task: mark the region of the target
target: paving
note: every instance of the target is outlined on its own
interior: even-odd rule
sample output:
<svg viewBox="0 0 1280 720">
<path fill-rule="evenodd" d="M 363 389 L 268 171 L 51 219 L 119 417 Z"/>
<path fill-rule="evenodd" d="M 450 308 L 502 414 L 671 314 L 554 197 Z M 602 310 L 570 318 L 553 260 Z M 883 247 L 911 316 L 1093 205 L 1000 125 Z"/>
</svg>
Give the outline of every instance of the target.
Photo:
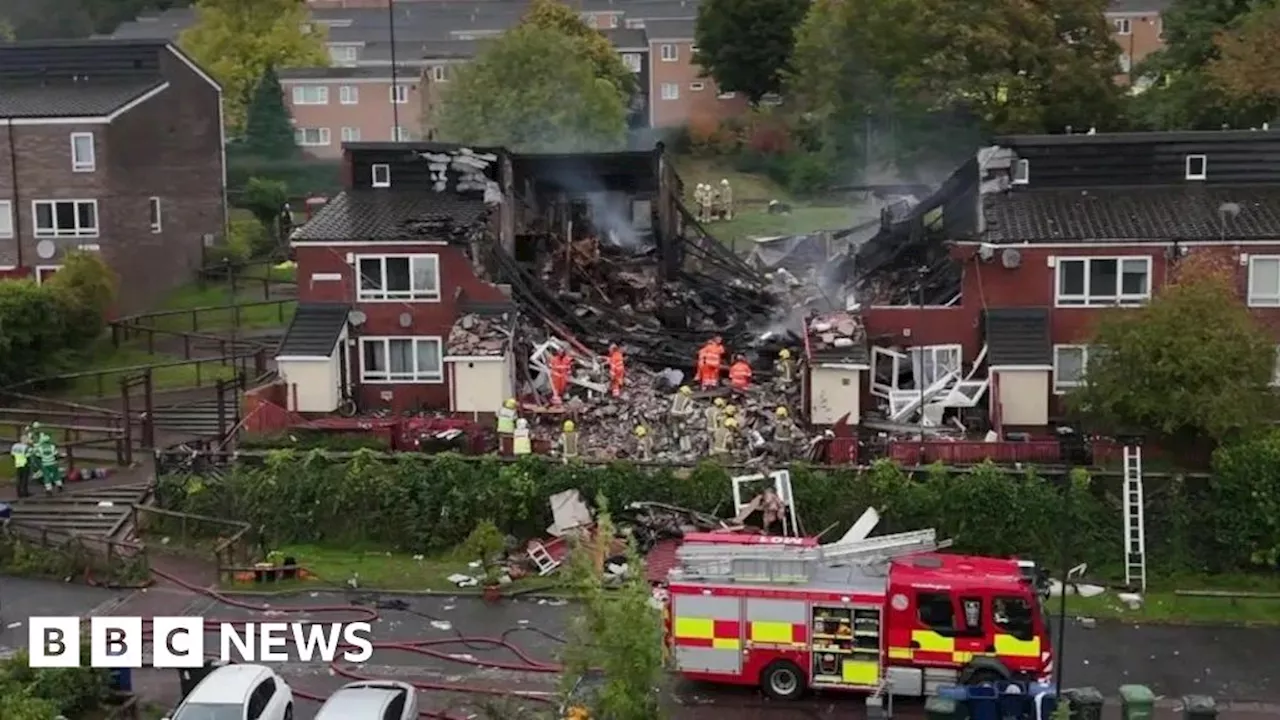
<svg viewBox="0 0 1280 720">
<path fill-rule="evenodd" d="M 287 597 L 238 596 L 234 606 L 171 584 L 127 594 L 63 583 L 0 578 L 0 650 L 25 646 L 25 618 L 32 614 L 182 614 L 235 621 L 250 619 L 341 621 L 360 619 L 363 609 L 375 609 L 374 640 L 380 643 L 431 641 L 432 656 L 381 647 L 359 671 L 365 675 L 400 678 L 438 687 L 420 694 L 424 710 L 473 709 L 477 695 L 446 692 L 438 688 L 465 687 L 473 690 L 554 694 L 559 678 L 554 673 L 519 671 L 531 662 L 552 664 L 575 608 L 561 601 L 509 600 L 495 606 L 470 597 L 412 597 L 362 593 L 308 593 Z M 1280 629 L 1236 628 L 1190 628 L 1104 623 L 1088 629 L 1073 622 L 1068 627 L 1064 658 L 1064 686 L 1095 686 L 1113 698 L 1120 684 L 1148 684 L 1161 698 L 1158 719 L 1176 717 L 1175 698 L 1188 693 L 1216 696 L 1226 719 L 1280 718 L 1280 688 L 1274 648 L 1280 644 Z M 794 703 L 770 703 L 752 689 L 716 687 L 677 681 L 670 700 L 676 720 L 699 720 L 731 712 L 739 719 L 798 720 L 802 718 L 863 716 L 859 697 L 826 694 Z M 277 667 L 299 693 L 325 696 L 346 681 L 320 662 L 302 662 L 297 657 Z M 135 673 L 135 688 L 150 699 L 171 703 L 179 697 L 175 670 L 148 670 Z M 899 701 L 899 717 L 923 717 L 920 702 Z M 299 699 L 297 720 L 311 720 L 317 704 Z M 522 659 L 512 649 L 498 646 L 492 640 L 505 640 L 530 658 Z M 505 664 L 505 668 L 484 667 L 485 662 Z"/>
</svg>

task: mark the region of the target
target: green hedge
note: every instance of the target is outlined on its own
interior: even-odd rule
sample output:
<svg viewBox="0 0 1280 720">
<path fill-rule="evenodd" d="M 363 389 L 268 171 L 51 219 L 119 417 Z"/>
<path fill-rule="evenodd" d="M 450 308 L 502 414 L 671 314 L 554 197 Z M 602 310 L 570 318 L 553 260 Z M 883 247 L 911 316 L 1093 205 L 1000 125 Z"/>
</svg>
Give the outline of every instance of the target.
<svg viewBox="0 0 1280 720">
<path fill-rule="evenodd" d="M 97 710 L 108 696 L 109 670 L 88 667 L 90 660 L 90 648 L 86 638 L 81 644 L 81 662 L 86 667 L 32 669 L 25 650 L 0 662 L 0 717 L 4 720 L 46 720 L 61 715 L 69 717 L 84 717 Z"/>
<path fill-rule="evenodd" d="M 492 458 L 400 455 L 388 460 L 364 451 L 345 461 L 330 460 L 321 452 L 277 451 L 255 466 L 242 463 L 220 478 L 162 477 L 159 494 L 163 505 L 174 510 L 244 520 L 264 529 L 272 542 L 333 544 L 369 543 L 410 552 L 428 552 L 457 546 L 482 518 L 492 518 L 503 531 L 519 537 L 539 537 L 551 521 L 547 497 L 565 489 L 578 488 L 589 498 L 602 492 L 616 509 L 636 500 L 661 501 L 726 516 L 731 501 L 729 473 L 710 463 L 678 476 L 674 469 L 642 469 L 622 462 L 608 466 L 566 465 L 535 457 L 509 463 Z M 993 555 L 1019 555 L 1058 567 L 1065 542 L 1070 563 L 1089 562 L 1092 572 L 1114 571 L 1123 563 L 1120 480 L 1074 475 L 1067 503 L 1061 486 L 1031 474 L 1011 474 L 988 464 L 954 476 L 940 469 L 912 479 L 891 463 L 881 462 L 862 474 L 854 469 L 820 469 L 797 465 L 791 468 L 798 509 L 806 530 L 813 533 L 835 524 L 825 537 L 838 537 L 870 505 L 882 512 L 882 532 L 934 527 L 954 541 L 956 550 Z M 1215 571 L 1256 565 L 1255 549 L 1242 547 L 1230 536 L 1215 540 L 1220 525 L 1236 510 L 1205 511 L 1229 497 L 1205 481 L 1146 480 L 1148 563 L 1155 574 Z M 1280 446 L 1277 442 L 1276 465 L 1280 470 Z"/>
</svg>

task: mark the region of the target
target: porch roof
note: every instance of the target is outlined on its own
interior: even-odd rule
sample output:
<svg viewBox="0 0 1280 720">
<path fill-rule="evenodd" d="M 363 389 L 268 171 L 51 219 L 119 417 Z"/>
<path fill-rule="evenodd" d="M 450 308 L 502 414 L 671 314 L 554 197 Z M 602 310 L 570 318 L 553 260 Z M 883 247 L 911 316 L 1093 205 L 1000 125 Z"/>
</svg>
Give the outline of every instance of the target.
<svg viewBox="0 0 1280 720">
<path fill-rule="evenodd" d="M 1050 336 L 1049 310 L 1045 308 L 993 308 L 985 311 L 983 320 L 988 353 L 988 363 L 990 367 L 1031 366 L 1048 366 L 1052 364 L 1052 346 Z"/>
<path fill-rule="evenodd" d="M 343 303 L 299 303 L 288 328 L 276 352 L 276 357 L 330 357 L 346 323 L 352 306 Z"/>
</svg>

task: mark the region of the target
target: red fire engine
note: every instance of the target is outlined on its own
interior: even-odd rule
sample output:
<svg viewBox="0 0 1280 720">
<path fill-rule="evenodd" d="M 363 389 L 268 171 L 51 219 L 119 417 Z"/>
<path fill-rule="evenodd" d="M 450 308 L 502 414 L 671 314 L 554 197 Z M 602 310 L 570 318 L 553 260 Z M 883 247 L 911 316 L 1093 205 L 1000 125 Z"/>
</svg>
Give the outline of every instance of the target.
<svg viewBox="0 0 1280 720">
<path fill-rule="evenodd" d="M 938 686 L 1008 680 L 1041 680 L 1052 673 L 1052 651 L 1034 565 L 1024 561 L 939 553 L 932 529 L 820 546 L 815 539 L 690 533 L 678 551 L 679 566 L 670 573 L 667 590 L 667 640 L 677 669 L 690 680 L 758 686 L 776 699 L 797 699 L 807 688 L 875 692 L 890 688 L 895 696 L 931 695 Z"/>
</svg>

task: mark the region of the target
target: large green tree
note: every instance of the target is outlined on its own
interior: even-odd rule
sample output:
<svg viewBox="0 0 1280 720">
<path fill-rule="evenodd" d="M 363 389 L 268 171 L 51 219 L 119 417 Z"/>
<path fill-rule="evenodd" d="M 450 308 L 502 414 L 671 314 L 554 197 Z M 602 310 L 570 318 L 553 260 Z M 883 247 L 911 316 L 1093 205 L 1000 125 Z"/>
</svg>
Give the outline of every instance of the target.
<svg viewBox="0 0 1280 720">
<path fill-rule="evenodd" d="M 780 92 L 785 70 L 795 44 L 795 32 L 812 3 L 808 0 L 707 0 L 699 6 L 695 36 L 697 50 L 694 60 L 710 74 L 722 91 L 744 93 L 752 103 L 758 102 L 765 94 Z"/>
<path fill-rule="evenodd" d="M 526 151 L 584 151 L 612 149 L 624 142 L 626 127 L 626 97 L 610 77 L 602 77 L 588 47 L 578 38 L 553 29 L 527 24 L 516 27 L 487 45 L 474 61 L 460 68 L 443 93 L 439 119 L 441 137 L 446 140 L 477 145 L 500 145 Z"/>
<path fill-rule="evenodd" d="M 1113 43 L 1104 16 L 1107 0 L 1046 0 L 1037 3 L 1003 0 L 816 0 L 798 30 L 788 91 L 806 113 L 823 121 L 830 137 L 855 137 L 869 118 L 894 128 L 900 147 L 933 142 L 954 147 L 958 143 L 945 132 L 969 120 L 986 133 L 1061 131 L 1065 126 L 1106 128 L 1114 126 L 1120 111 L 1121 96 L 1112 79 L 1118 71 L 1119 48 Z"/>
<path fill-rule="evenodd" d="M 1275 5 L 1273 0 L 1174 0 L 1160 18 L 1165 42 L 1163 49 L 1149 56 L 1136 70 L 1136 74 L 1148 88 L 1135 98 L 1132 109 L 1133 120 L 1141 127 L 1166 130 L 1217 129 L 1224 124 L 1235 127 L 1249 126 L 1273 118 L 1274 108 L 1245 94 L 1224 92 L 1224 82 L 1216 81 L 1210 72 L 1222 56 L 1220 36 L 1239 27 L 1254 7 L 1264 8 Z M 1275 48 L 1258 47 L 1259 52 L 1274 54 Z M 1241 86 L 1234 80 L 1225 85 L 1238 90 Z"/>
<path fill-rule="evenodd" d="M 1240 301 L 1233 263 L 1205 254 L 1182 258 L 1170 281 L 1145 308 L 1117 310 L 1100 321 L 1090 345 L 1106 351 L 1089 354 L 1084 385 L 1070 395 L 1071 404 L 1102 427 L 1140 429 L 1189 443 L 1205 440 L 1220 442 L 1267 423 L 1276 404 L 1270 387 L 1277 359 L 1274 342 Z"/>
<path fill-rule="evenodd" d="M 269 68 L 255 88 L 247 113 L 243 144 L 245 150 L 253 156 L 269 159 L 288 159 L 294 157 L 297 149 L 290 114 L 286 106 L 279 78 L 274 68 Z"/>
<path fill-rule="evenodd" d="M 635 74 L 626 67 L 612 43 L 599 31 L 587 25 L 576 10 L 557 0 L 533 0 L 520 24 L 559 32 L 578 41 L 584 54 L 589 58 L 595 67 L 595 76 L 607 79 L 615 85 L 621 94 L 630 95 L 636 88 Z"/>
<path fill-rule="evenodd" d="M 1208 72 L 1214 83 L 1231 102 L 1258 109 L 1260 113 L 1256 119 L 1274 118 L 1276 111 L 1280 106 L 1280 6 L 1261 4 L 1239 18 L 1228 31 L 1220 33 L 1214 38 L 1218 56 L 1209 63 Z"/>
<path fill-rule="evenodd" d="M 236 135 L 243 131 L 248 103 L 254 89 L 270 68 L 279 68 L 328 65 L 322 27 L 307 22 L 309 16 L 304 0 L 200 0 L 196 5 L 198 17 L 196 24 L 184 32 L 180 39 L 181 46 L 222 84 L 224 91 L 224 109 L 230 131 Z"/>
</svg>

